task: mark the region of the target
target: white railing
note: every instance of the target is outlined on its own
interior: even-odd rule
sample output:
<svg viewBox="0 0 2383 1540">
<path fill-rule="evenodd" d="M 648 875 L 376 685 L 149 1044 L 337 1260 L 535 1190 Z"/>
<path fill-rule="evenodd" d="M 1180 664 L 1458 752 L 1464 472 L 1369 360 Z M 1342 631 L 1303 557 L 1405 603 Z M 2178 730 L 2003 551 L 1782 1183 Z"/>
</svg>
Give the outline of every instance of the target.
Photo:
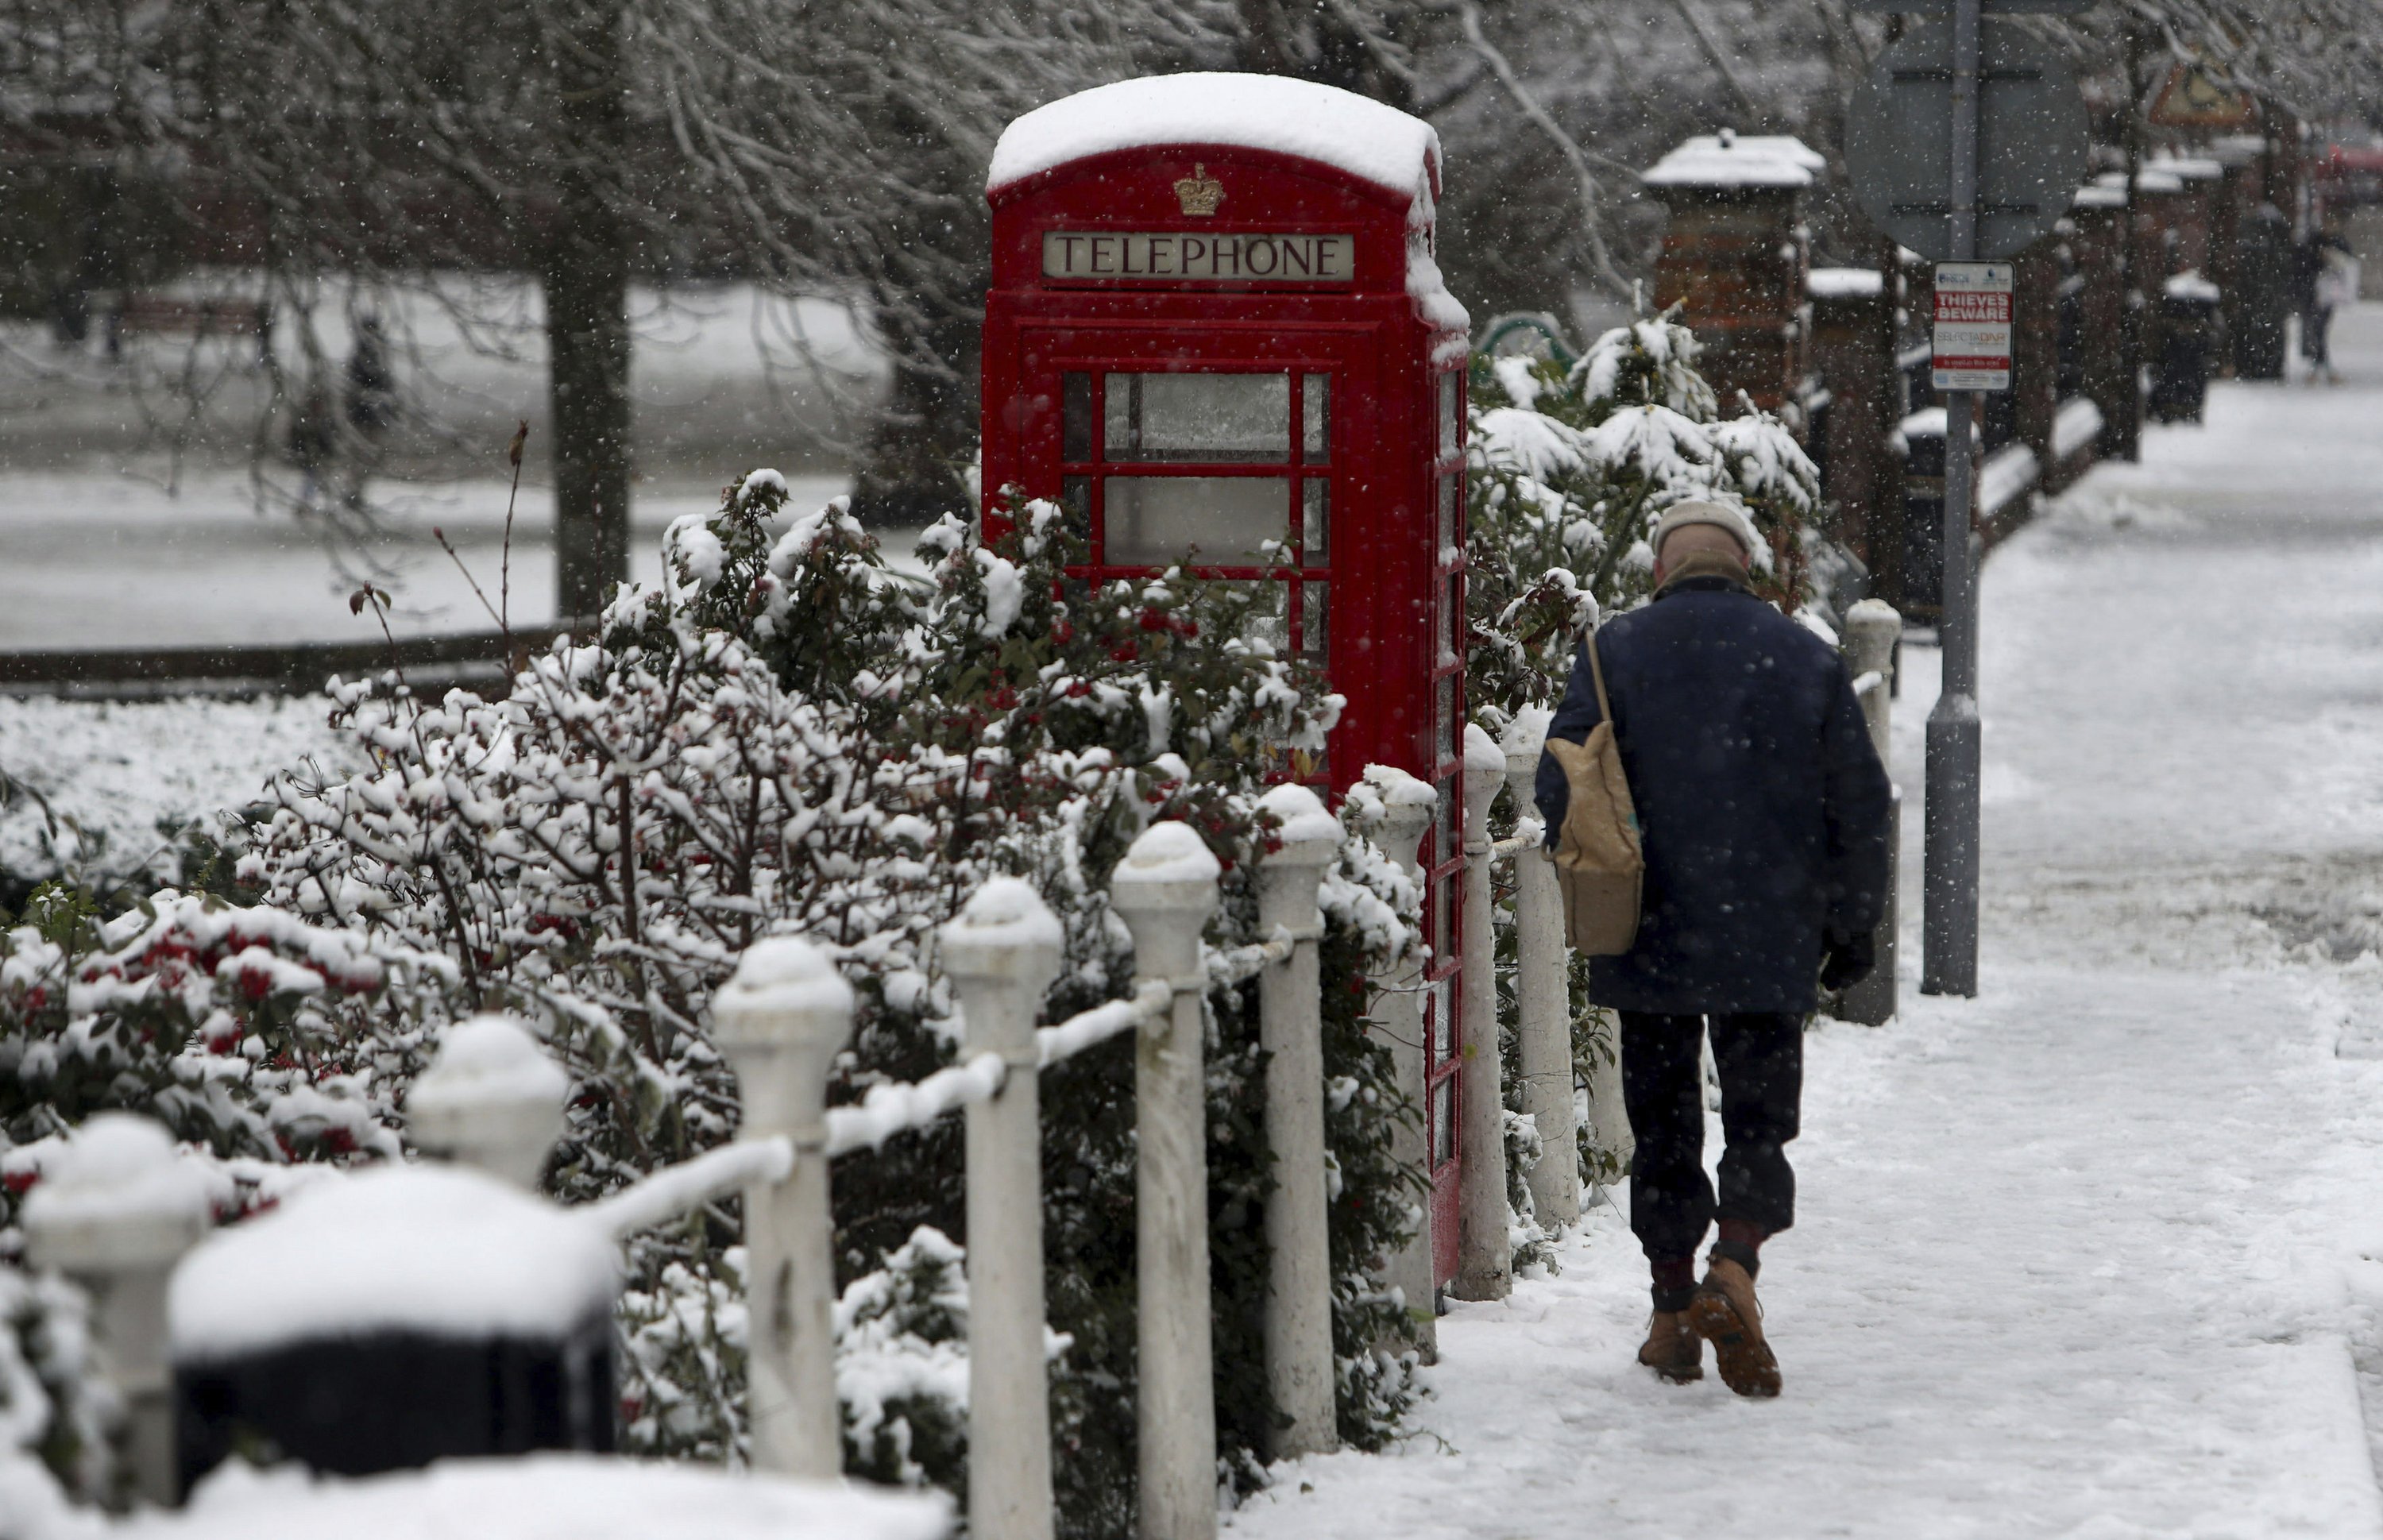
<svg viewBox="0 0 2383 1540">
<path fill-rule="evenodd" d="M 915 1083 L 874 1086 L 856 1106 L 825 1105 L 831 1066 L 853 1029 L 854 997 L 826 953 L 798 937 L 755 942 L 712 1003 L 713 1038 L 736 1072 L 744 1108 L 740 1138 L 574 1213 L 616 1241 L 734 1192 L 744 1194 L 748 1288 L 748 1427 L 756 1468 L 830 1479 L 841 1469 L 841 1419 L 833 1380 L 831 1160 L 959 1111 L 966 1115 L 971 1531 L 982 1540 L 1047 1540 L 1054 1528 L 1042 1247 L 1039 1071 L 1114 1038 L 1135 1035 L 1141 1535 L 1146 1540 L 1209 1540 L 1216 1531 L 1204 1067 L 1204 997 L 1211 988 L 1256 979 L 1267 1066 L 1266 1118 L 1278 1179 L 1264 1217 L 1272 1258 L 1263 1344 L 1270 1391 L 1288 1420 L 1266 1451 L 1278 1459 L 1336 1448 L 1319 967 L 1319 884 L 1341 841 L 1341 825 L 1305 787 L 1282 786 L 1263 803 L 1280 823 L 1279 844 L 1256 872 L 1262 942 L 1219 953 L 1201 940 L 1218 902 L 1218 864 L 1188 825 L 1163 821 L 1144 831 L 1113 877 L 1111 905 L 1132 934 L 1138 977 L 1126 996 L 1040 1029 L 1033 1019 L 1061 965 L 1061 927 L 1030 886 L 1011 878 L 988 881 L 940 933 L 940 957 L 965 1021 L 959 1061 Z M 1461 1085 L 1460 1298 L 1499 1298 L 1511 1288 L 1503 1105 L 1497 1040 L 1491 867 L 1513 861 L 1523 1102 L 1550 1153 L 1527 1177 L 1537 1213 L 1556 1226 L 1578 1220 L 1574 1052 L 1560 897 L 1528 807 L 1548 712 L 1519 716 L 1502 745 L 1467 731 L 1463 1017 L 1480 1034 Z M 204 1212 L 164 1175 L 179 1163 L 154 1125 L 134 1161 L 118 1152 L 78 1182 L 68 1161 L 30 1196 L 25 1222 L 32 1254 L 93 1284 L 134 1397 L 136 1465 L 144 1489 L 167 1501 L 174 1486 L 164 1295 L 174 1262 L 204 1232 Z M 560 1127 L 564 1080 L 519 1025 L 486 1017 L 454 1028 L 408 1102 L 422 1146 L 523 1187 L 532 1184 Z M 1376 983 L 1372 1016 L 1412 1105 L 1425 1108 L 1421 960 L 1413 952 Z M 1437 799 L 1425 782 L 1375 766 L 1364 792 L 1379 809 L 1372 834 L 1410 875 Z M 1435 1351 L 1429 1205 L 1418 1206 L 1415 1238 L 1384 1270 L 1407 1304 L 1411 1346 Z M 1587 1078 L 1597 1143 L 1626 1153 L 1628 1136 L 1610 1059 Z M 1488 810 L 1502 782 L 1525 811 L 1512 840 L 1488 840 Z M 1401 1125 L 1395 1154 L 1426 1169 L 1421 1118 Z M 127 1183 L 172 1200 L 126 1208 Z"/>
</svg>

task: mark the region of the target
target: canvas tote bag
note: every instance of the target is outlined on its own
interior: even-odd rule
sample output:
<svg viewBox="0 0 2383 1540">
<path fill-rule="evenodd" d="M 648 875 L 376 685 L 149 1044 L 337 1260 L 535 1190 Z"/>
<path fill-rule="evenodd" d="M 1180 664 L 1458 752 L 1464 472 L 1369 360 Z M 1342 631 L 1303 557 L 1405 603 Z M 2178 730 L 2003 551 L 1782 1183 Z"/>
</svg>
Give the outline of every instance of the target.
<svg viewBox="0 0 2383 1540">
<path fill-rule="evenodd" d="M 1639 924 L 1644 862 L 1635 807 L 1623 767 L 1594 633 L 1587 647 L 1601 719 L 1583 745 L 1550 736 L 1545 745 L 1565 773 L 1570 797 L 1553 856 L 1565 911 L 1567 940 L 1573 950 L 1588 956 L 1614 956 L 1631 950 Z"/>
</svg>

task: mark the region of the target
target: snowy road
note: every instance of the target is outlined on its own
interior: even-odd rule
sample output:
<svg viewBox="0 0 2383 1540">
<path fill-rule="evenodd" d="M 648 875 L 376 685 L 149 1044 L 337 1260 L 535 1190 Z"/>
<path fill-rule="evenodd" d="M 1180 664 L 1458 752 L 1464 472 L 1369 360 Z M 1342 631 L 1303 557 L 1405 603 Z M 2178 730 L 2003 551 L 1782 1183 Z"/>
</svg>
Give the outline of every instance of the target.
<svg viewBox="0 0 2383 1540">
<path fill-rule="evenodd" d="M 1346 1455 L 1307 1462 L 1232 1520 L 1244 1537 L 2012 1536 L 2383 1535 L 2369 1429 L 2383 1423 L 2383 311 L 2368 307 L 2341 328 L 2352 382 L 2340 389 L 2219 388 L 2207 429 L 2155 429 L 2142 467 L 2106 467 L 1992 561 L 1984 578 L 1987 893 L 1982 997 L 1968 1003 L 1907 997 L 1903 1019 L 1879 1031 L 1831 1023 L 1810 1039 L 1798 1227 L 1767 1247 L 1763 1293 L 1788 1389 L 1777 1403 L 1737 1401 L 1716 1380 L 1673 1389 L 1630 1364 L 1647 1308 L 1637 1248 L 1611 1212 L 1566 1249 L 1563 1275 L 1448 1316 L 1424 1435 L 1389 1460 Z M 1895 733 L 1911 861 L 1918 866 L 1921 733 L 1935 659 L 1915 649 Z M 1917 884 L 1907 890 L 1907 969 L 1917 967 Z"/>
</svg>

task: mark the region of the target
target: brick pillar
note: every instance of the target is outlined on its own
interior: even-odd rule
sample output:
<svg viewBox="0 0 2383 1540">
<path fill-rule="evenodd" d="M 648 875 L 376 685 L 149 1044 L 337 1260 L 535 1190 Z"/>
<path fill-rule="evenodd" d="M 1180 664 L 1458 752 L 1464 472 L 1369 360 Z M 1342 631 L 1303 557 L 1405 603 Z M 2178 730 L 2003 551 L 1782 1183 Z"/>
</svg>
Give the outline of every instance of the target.
<svg viewBox="0 0 2383 1540">
<path fill-rule="evenodd" d="M 2079 275 L 2085 280 L 2080 299 L 2083 390 L 2101 412 L 2105 425 L 2098 452 L 2106 457 L 2123 457 L 2135 439 L 2140 400 L 2133 382 L 2127 378 L 2124 340 L 2128 302 L 2124 259 L 2128 195 L 2124 189 L 2096 185 L 2079 192 L 2072 216 L 2077 230 L 2071 245 Z"/>
<path fill-rule="evenodd" d="M 1832 400 L 1825 418 L 1825 444 L 1816 446 L 1827 469 L 1825 493 L 1834 513 L 1833 533 L 1871 569 L 1872 592 L 1894 602 L 1886 589 L 1899 583 L 1902 543 L 1902 466 L 1889 441 L 1900 416 L 1900 384 L 1895 370 L 1895 294 L 1879 270 L 1867 268 L 1828 268 L 1810 272 L 1810 369 Z"/>
<path fill-rule="evenodd" d="M 2256 135 L 2221 138 L 2211 148 L 2224 170 L 2213 204 L 2208 276 L 2221 287 L 2221 325 L 2227 340 L 2219 370 L 2229 377 L 2237 374 L 2236 340 L 2243 335 L 2244 249 L 2246 234 L 2256 221 L 2261 191 L 2260 160 L 2264 143 Z"/>
<path fill-rule="evenodd" d="M 1644 185 L 1664 202 L 1670 216 L 1657 270 L 1657 306 L 1683 303 L 1685 320 L 1707 350 L 1700 364 L 1726 408 L 1741 389 L 1764 410 L 1778 412 L 1794 399 L 1804 370 L 1797 323 L 1805 289 L 1806 248 L 1798 226 L 1799 197 L 1824 164 L 1818 154 L 1790 137 L 1736 135 L 1724 132 L 1688 140 L 1646 174 Z"/>
<path fill-rule="evenodd" d="M 2217 159 L 2200 157 L 2169 157 L 2152 162 L 2152 168 L 2175 178 L 2179 189 L 2174 202 L 2171 225 L 2176 236 L 2172 248 L 2176 272 L 2197 271 L 2213 277 L 2212 265 L 2215 261 L 2213 239 L 2217 219 L 2216 206 L 2225 168 Z"/>
<path fill-rule="evenodd" d="M 2049 477 L 2053 471 L 2053 425 L 2058 404 L 2057 379 L 2059 358 L 2059 293 L 2064 276 L 2064 233 L 2057 232 L 2034 243 L 2015 264 L 2014 323 L 2014 363 L 2011 398 L 2014 438 L 2034 451 L 2041 474 Z"/>
</svg>

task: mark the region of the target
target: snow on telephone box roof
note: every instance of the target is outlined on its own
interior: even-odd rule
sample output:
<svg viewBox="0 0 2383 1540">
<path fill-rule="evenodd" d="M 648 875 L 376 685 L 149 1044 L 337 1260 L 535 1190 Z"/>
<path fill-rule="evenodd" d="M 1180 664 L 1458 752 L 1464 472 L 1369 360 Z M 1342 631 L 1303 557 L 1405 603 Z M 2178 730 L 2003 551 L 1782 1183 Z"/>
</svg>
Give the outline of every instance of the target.
<svg viewBox="0 0 2383 1540">
<path fill-rule="evenodd" d="M 1079 92 L 1027 113 L 1009 124 L 994 149 L 987 177 L 988 194 L 1075 160 L 1126 149 L 1214 145 L 1262 150 L 1311 160 L 1429 205 L 1440 152 L 1436 132 L 1427 123 L 1398 109 L 1334 87 L 1283 77 L 1220 72 L 1194 72 L 1125 80 Z"/>
<path fill-rule="evenodd" d="M 1692 137 L 1679 145 L 1642 177 L 1643 185 L 1653 188 L 1755 188 L 1802 189 L 1811 185 L 1817 174 L 1826 169 L 1825 158 L 1793 136 L 1739 135 L 1725 129 L 1715 135 Z"/>
</svg>

